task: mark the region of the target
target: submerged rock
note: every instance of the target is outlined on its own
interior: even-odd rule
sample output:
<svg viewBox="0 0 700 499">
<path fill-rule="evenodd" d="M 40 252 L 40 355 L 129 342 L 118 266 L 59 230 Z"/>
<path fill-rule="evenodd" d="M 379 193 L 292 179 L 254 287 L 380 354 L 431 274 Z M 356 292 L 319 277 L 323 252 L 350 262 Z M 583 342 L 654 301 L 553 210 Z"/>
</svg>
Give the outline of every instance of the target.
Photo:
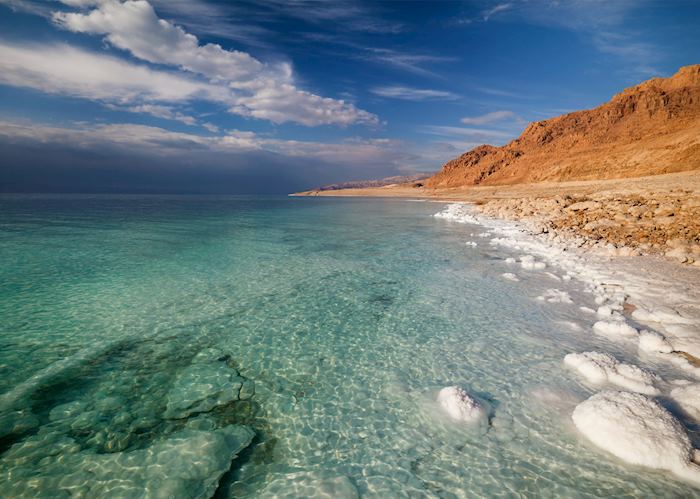
<svg viewBox="0 0 700 499">
<path fill-rule="evenodd" d="M 232 460 L 251 443 L 255 433 L 246 426 L 234 425 L 212 431 L 184 430 L 145 449 L 107 454 L 98 454 L 88 451 L 78 452 L 79 447 L 72 439 L 53 433 L 42 432 L 12 447 L 4 456 L 0 470 L 0 495 L 7 497 L 128 497 L 151 498 L 159 497 L 200 498 L 211 497 L 218 485 L 219 479 L 230 467 Z M 41 463 L 41 473 L 36 472 Z"/>
<path fill-rule="evenodd" d="M 165 417 L 171 419 L 182 419 L 194 414 L 210 411 L 217 407 L 225 405 L 242 398 L 250 398 L 254 392 L 253 382 L 241 377 L 237 370 L 227 364 L 228 357 L 218 350 L 214 349 L 208 349 L 199 353 L 188 367 L 179 373 L 167 397 L 167 403 Z"/>
<path fill-rule="evenodd" d="M 605 391 L 591 397 L 577 406 L 573 412 L 572 419 L 579 431 L 598 447 L 629 463 L 669 471 L 685 479 L 700 485 L 700 467 L 693 462 L 694 450 L 685 429 L 679 421 L 657 402 L 641 394 L 627 392 Z"/>
</svg>

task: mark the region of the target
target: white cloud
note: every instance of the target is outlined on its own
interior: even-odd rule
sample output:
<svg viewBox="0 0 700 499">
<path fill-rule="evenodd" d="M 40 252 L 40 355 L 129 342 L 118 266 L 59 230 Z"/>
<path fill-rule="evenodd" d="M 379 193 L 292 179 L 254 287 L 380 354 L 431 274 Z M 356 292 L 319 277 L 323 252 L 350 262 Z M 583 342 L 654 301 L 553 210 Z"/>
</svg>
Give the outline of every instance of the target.
<svg viewBox="0 0 700 499">
<path fill-rule="evenodd" d="M 224 102 L 230 100 L 228 90 L 173 73 L 155 70 L 106 55 L 89 52 L 66 45 L 51 46 L 27 45 L 13 45 L 0 42 L 0 83 L 15 86 L 32 88 L 44 92 L 115 103 L 128 103 L 145 101 L 180 102 L 196 98 Z"/>
<path fill-rule="evenodd" d="M 487 10 L 482 13 L 483 19 L 484 21 L 488 21 L 491 17 L 500 12 L 506 11 L 512 7 L 512 3 L 505 3 L 501 4 L 498 4 Z"/>
<path fill-rule="evenodd" d="M 384 97 L 391 98 L 415 101 L 438 100 L 454 100 L 459 98 L 459 96 L 451 92 L 428 89 L 421 89 L 399 86 L 385 86 L 383 87 L 376 87 L 370 90 L 373 94 Z"/>
<path fill-rule="evenodd" d="M 517 119 L 517 116 L 511 111 L 495 111 L 478 116 L 462 118 L 460 121 L 465 124 L 470 125 L 480 125 L 502 121 L 508 119 Z"/>
<path fill-rule="evenodd" d="M 220 130 L 219 127 L 211 123 L 205 122 L 206 123 L 202 123 L 202 127 L 212 133 L 219 133 Z"/>
<path fill-rule="evenodd" d="M 486 137 L 496 139 L 510 138 L 514 135 L 508 131 L 478 128 L 470 128 L 450 126 L 434 125 L 428 125 L 421 128 L 425 133 L 443 136 L 458 136 L 481 137 Z"/>
<path fill-rule="evenodd" d="M 292 157 L 322 160 L 350 167 L 372 164 L 402 166 L 412 155 L 406 152 L 405 143 L 389 139 L 355 139 L 332 143 L 281 139 L 259 135 L 251 131 L 231 130 L 222 135 L 208 136 L 171 131 L 157 127 L 133 124 L 118 124 L 102 125 L 82 124 L 69 127 L 52 126 L 36 123 L 20 123 L 0 121 L 0 137 L 14 141 L 22 140 L 31 142 L 69 144 L 84 149 L 102 149 L 106 146 L 115 146 L 119 148 L 155 154 L 159 157 L 180 156 L 185 151 L 204 151 L 222 154 L 229 154 L 259 151 Z"/>
<path fill-rule="evenodd" d="M 127 110 L 131 112 L 149 114 L 149 115 L 163 119 L 178 121 L 188 125 L 196 125 L 196 120 L 194 117 L 187 115 L 173 109 L 172 107 L 152 104 L 140 104 L 142 105 L 128 107 Z"/>
<path fill-rule="evenodd" d="M 144 0 L 128 0 L 124 2 L 106 0 L 89 12 L 56 12 L 53 19 L 59 26 L 74 32 L 105 35 L 105 39 L 114 47 L 128 51 L 135 57 L 151 63 L 175 66 L 182 70 L 202 75 L 213 84 L 232 89 L 230 112 L 267 120 L 277 123 L 292 121 L 311 126 L 326 124 L 347 125 L 356 123 L 375 124 L 379 122 L 376 116 L 341 100 L 321 97 L 299 89 L 294 85 L 292 68 L 287 62 L 268 66 L 245 52 L 224 49 L 220 45 L 212 43 L 201 45 L 196 37 L 178 26 L 159 18 L 150 4 Z"/>
</svg>

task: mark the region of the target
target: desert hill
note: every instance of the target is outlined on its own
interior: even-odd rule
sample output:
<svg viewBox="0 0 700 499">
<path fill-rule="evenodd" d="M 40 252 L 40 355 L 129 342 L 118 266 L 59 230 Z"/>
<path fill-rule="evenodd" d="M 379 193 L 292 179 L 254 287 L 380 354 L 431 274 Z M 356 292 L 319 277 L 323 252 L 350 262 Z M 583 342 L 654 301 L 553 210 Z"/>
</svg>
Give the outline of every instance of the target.
<svg viewBox="0 0 700 499">
<path fill-rule="evenodd" d="M 477 185 L 500 185 L 547 181 L 584 180 L 636 177 L 691 170 L 700 168 L 700 64 L 683 67 L 674 75 L 668 78 L 655 78 L 629 88 L 616 95 L 608 102 L 594 109 L 575 112 L 530 124 L 518 138 L 501 147 L 482 145 L 445 164 L 439 173 L 424 182 L 425 186 L 435 188 Z"/>
</svg>

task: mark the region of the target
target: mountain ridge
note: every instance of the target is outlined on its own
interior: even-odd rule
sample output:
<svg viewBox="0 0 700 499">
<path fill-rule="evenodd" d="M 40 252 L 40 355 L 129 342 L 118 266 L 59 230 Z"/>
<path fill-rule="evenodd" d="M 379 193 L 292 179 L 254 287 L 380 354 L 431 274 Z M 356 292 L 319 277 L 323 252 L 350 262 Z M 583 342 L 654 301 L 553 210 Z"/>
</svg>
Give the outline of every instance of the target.
<svg viewBox="0 0 700 499">
<path fill-rule="evenodd" d="M 533 182 L 622 178 L 686 171 L 700 168 L 700 64 L 682 67 L 672 77 L 651 79 L 617 93 L 607 102 L 592 109 L 578 111 L 529 124 L 518 138 L 503 146 L 481 145 L 444 164 L 438 173 L 423 183 L 428 188 L 445 188 L 475 185 L 504 185 Z"/>
</svg>

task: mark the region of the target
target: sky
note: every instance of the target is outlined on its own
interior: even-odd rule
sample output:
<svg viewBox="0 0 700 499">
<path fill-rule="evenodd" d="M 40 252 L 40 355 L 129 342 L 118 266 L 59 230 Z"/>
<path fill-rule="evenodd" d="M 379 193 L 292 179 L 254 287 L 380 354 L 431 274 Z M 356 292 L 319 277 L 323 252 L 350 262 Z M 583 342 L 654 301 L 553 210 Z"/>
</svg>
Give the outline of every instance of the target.
<svg viewBox="0 0 700 499">
<path fill-rule="evenodd" d="M 476 0 L 461 2 L 377 2 L 281 0 L 248 1 L 180 0 L 0 0 L 0 192 L 231 193 L 286 193 L 335 182 L 435 171 L 446 161 L 482 143 L 501 145 L 517 137 L 528 123 L 601 104 L 623 88 L 653 77 L 672 75 L 680 66 L 700 63 L 700 2 L 693 0 Z"/>
</svg>

